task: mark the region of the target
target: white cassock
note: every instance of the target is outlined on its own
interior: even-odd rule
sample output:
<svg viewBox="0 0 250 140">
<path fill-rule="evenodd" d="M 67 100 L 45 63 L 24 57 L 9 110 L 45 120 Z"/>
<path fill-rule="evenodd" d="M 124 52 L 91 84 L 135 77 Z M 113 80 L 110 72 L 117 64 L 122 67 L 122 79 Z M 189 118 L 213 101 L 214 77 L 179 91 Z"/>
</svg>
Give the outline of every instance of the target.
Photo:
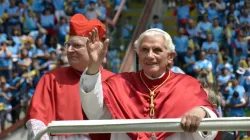
<svg viewBox="0 0 250 140">
<path fill-rule="evenodd" d="M 93 120 L 106 119 L 112 119 L 111 113 L 110 113 L 108 109 L 104 103 L 103 91 L 102 88 L 101 79 L 101 75 L 102 74 L 98 73 L 95 75 L 86 75 L 86 70 L 85 70 L 81 77 L 80 82 L 80 96 L 82 104 L 83 109 L 88 118 L 89 119 Z M 172 135 L 166 138 L 165 140 L 214 140 L 217 134 L 217 131 L 212 131 L 207 133 L 206 135 L 199 131 L 196 132 L 191 134 L 189 133 L 181 132 L 175 133 Z M 131 140 L 129 136 L 125 133 L 112 133 L 111 136 L 111 140 Z M 210 117 L 211 118 L 217 118 L 217 115 L 211 110 L 205 107 L 202 107 L 207 113 Z"/>
</svg>

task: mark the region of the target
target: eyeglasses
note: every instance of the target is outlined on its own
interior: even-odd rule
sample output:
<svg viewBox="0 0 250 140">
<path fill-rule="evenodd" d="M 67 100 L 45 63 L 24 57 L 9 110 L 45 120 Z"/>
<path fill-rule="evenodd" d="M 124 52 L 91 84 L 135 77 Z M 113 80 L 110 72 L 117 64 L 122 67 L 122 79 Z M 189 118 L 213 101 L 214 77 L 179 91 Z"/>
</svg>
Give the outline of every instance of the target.
<svg viewBox="0 0 250 140">
<path fill-rule="evenodd" d="M 87 44 L 76 44 L 78 43 L 75 44 L 67 42 L 65 42 L 64 45 L 67 49 L 71 46 L 75 49 L 79 49 L 87 46 L 85 45 Z"/>
</svg>

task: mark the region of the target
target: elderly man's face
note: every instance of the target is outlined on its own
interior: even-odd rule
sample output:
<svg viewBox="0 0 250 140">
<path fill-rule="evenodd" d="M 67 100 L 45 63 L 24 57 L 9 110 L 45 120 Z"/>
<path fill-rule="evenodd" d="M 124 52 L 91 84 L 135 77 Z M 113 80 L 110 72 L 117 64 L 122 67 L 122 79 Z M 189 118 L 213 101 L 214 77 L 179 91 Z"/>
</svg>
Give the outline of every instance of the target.
<svg viewBox="0 0 250 140">
<path fill-rule="evenodd" d="M 165 72 L 168 65 L 168 64 L 172 63 L 174 56 L 169 53 L 168 53 L 167 49 L 164 45 L 164 39 L 162 35 L 156 35 L 154 36 L 145 36 L 141 43 L 141 45 L 138 52 L 140 64 L 142 68 L 146 74 L 152 77 L 158 77 Z"/>
<path fill-rule="evenodd" d="M 87 67 L 89 62 L 89 58 L 86 46 L 87 40 L 87 38 L 79 36 L 70 36 L 68 42 L 66 43 L 67 49 L 67 56 L 70 66 L 77 70 L 82 71 Z"/>
</svg>

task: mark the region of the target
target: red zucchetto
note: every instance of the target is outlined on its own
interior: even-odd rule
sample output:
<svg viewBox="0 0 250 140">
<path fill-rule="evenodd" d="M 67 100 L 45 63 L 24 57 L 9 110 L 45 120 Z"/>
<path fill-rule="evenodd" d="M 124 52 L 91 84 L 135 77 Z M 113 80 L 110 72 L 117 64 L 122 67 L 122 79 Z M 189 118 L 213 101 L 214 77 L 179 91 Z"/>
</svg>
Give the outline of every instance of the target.
<svg viewBox="0 0 250 140">
<path fill-rule="evenodd" d="M 100 21 L 96 19 L 90 20 L 86 19 L 84 15 L 80 14 L 75 14 L 70 20 L 70 30 L 69 35 L 75 35 L 88 37 L 89 32 L 90 32 L 95 28 L 99 29 L 98 30 L 99 35 L 99 39 L 101 40 L 105 32 L 105 28 L 104 24 Z"/>
</svg>

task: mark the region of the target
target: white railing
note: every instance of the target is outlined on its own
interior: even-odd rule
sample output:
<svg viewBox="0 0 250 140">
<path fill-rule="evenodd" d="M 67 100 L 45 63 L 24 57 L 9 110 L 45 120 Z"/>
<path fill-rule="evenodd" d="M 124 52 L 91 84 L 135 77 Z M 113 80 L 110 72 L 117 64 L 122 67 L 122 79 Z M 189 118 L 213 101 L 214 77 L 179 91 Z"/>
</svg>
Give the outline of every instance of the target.
<svg viewBox="0 0 250 140">
<path fill-rule="evenodd" d="M 35 140 L 39 140 L 45 133 L 56 134 L 73 134 L 96 133 L 115 133 L 138 132 L 183 132 L 182 127 L 181 129 L 180 123 L 181 119 L 128 119 L 126 120 L 95 120 L 73 121 L 54 121 L 49 124 L 47 128 L 40 132 L 36 136 Z M 227 117 L 225 118 L 215 118 L 217 119 L 207 118 L 203 119 L 198 129 L 200 131 L 250 131 L 250 117 Z"/>
</svg>

